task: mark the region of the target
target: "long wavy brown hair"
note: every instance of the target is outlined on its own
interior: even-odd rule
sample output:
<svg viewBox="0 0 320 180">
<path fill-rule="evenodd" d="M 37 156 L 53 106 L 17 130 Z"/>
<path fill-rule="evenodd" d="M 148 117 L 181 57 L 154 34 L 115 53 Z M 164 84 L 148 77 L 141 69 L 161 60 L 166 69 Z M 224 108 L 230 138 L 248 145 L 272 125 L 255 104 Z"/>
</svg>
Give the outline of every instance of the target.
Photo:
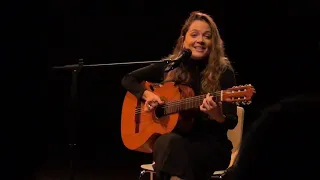
<svg viewBox="0 0 320 180">
<path fill-rule="evenodd" d="M 208 15 L 199 11 L 193 11 L 185 22 L 181 30 L 181 32 L 173 51 L 167 58 L 173 59 L 181 54 L 183 47 L 184 38 L 189 29 L 190 25 L 196 20 L 200 20 L 206 22 L 209 26 L 211 30 L 212 36 L 212 47 L 211 52 L 208 58 L 208 63 L 205 69 L 201 73 L 203 74 L 203 78 L 201 80 L 201 93 L 207 93 L 216 91 L 220 89 L 219 79 L 222 73 L 228 68 L 233 71 L 232 65 L 227 57 L 226 57 L 224 49 L 224 45 L 216 25 L 212 18 Z M 190 74 L 187 69 L 181 66 L 165 74 L 165 81 L 177 81 L 182 82 L 187 84 L 190 79 Z"/>
</svg>

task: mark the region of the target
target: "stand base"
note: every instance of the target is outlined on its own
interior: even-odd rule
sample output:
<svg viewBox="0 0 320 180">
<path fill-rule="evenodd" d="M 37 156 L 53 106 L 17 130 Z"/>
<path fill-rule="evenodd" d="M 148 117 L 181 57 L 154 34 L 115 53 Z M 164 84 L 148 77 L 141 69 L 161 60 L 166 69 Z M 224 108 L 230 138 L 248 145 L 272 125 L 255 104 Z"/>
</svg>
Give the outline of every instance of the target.
<svg viewBox="0 0 320 180">
<path fill-rule="evenodd" d="M 74 172 L 73 161 L 74 159 L 73 158 L 74 152 L 73 154 L 74 148 L 76 145 L 77 144 L 69 144 L 69 155 L 70 153 L 69 158 L 70 156 L 69 163 L 69 180 L 74 180 L 75 178 Z"/>
</svg>

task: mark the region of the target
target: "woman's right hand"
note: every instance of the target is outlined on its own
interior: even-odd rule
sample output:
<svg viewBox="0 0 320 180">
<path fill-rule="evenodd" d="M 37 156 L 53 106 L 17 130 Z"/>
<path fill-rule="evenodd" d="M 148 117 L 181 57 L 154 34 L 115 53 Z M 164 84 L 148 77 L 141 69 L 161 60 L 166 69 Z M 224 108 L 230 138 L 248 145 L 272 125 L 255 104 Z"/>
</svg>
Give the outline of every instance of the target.
<svg viewBox="0 0 320 180">
<path fill-rule="evenodd" d="M 143 97 L 144 101 L 145 99 L 144 111 L 150 111 L 157 107 L 159 104 L 163 104 L 165 102 L 161 100 L 159 96 L 150 91 L 146 90 L 145 92 L 144 90 Z"/>
</svg>

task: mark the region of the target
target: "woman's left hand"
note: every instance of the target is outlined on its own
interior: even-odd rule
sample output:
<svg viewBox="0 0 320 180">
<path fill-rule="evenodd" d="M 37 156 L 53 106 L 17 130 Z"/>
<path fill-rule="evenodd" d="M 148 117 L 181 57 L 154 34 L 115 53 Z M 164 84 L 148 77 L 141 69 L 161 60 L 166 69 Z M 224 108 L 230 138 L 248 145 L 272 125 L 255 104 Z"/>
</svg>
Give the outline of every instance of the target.
<svg viewBox="0 0 320 180">
<path fill-rule="evenodd" d="M 225 120 L 224 119 L 224 118 L 221 106 L 221 103 L 217 104 L 217 103 L 213 101 L 213 96 L 210 96 L 210 94 L 207 94 L 205 99 L 203 101 L 202 105 L 200 107 L 200 111 L 201 111 L 209 115 L 211 119 L 213 119 L 220 122 Z"/>
</svg>

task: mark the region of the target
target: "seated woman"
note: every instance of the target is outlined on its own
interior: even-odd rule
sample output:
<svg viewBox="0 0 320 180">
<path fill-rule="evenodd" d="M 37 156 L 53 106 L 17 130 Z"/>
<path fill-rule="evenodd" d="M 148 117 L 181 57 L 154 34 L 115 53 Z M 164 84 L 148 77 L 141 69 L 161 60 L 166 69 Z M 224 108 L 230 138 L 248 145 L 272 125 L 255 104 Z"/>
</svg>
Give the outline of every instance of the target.
<svg viewBox="0 0 320 180">
<path fill-rule="evenodd" d="M 192 12 L 182 28 L 180 36 L 170 58 L 175 59 L 182 53 L 184 49 L 190 49 L 192 53 L 191 57 L 185 60 L 176 68 L 168 73 L 163 72 L 166 67 L 164 63 L 157 63 L 134 71 L 126 75 L 122 81 L 122 85 L 139 99 L 145 100 L 144 111 L 150 111 L 163 102 L 157 95 L 150 91 L 140 84 L 142 81 L 157 82 L 170 81 L 189 86 L 195 95 L 208 94 L 205 98 L 201 99 L 202 104 L 196 109 L 193 116 L 185 116 L 182 118 L 193 118 L 193 124 L 192 129 L 188 132 L 183 132 L 178 128 L 174 129 L 171 133 L 161 135 L 155 142 L 153 148 L 153 158 L 155 162 L 155 169 L 158 180 L 176 179 L 195 180 L 207 180 L 212 174 L 216 170 L 226 169 L 230 163 L 232 144 L 227 136 L 227 131 L 234 128 L 238 122 L 236 105 L 228 103 L 215 102 L 211 94 L 222 89 L 226 89 L 235 86 L 235 80 L 233 68 L 225 55 L 222 39 L 220 37 L 217 26 L 209 15 L 199 12 Z"/>
</svg>

